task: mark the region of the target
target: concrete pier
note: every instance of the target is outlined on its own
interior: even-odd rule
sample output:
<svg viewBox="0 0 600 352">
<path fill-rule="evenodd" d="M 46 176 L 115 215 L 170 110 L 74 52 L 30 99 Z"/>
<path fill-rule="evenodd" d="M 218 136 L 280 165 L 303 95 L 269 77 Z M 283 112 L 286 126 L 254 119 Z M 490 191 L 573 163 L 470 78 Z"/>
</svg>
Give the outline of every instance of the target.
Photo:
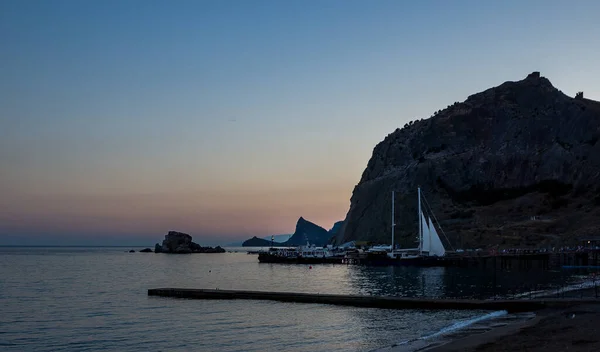
<svg viewBox="0 0 600 352">
<path fill-rule="evenodd" d="M 281 292 L 274 292 L 235 290 L 200 289 L 166 288 L 148 289 L 148 296 L 155 296 L 194 299 L 203 299 L 208 300 L 213 299 L 224 300 L 235 299 L 258 300 L 268 300 L 286 302 L 328 304 L 350 306 L 395 309 L 420 309 L 435 310 L 439 309 L 450 310 L 505 310 L 509 312 L 520 312 L 533 311 L 548 308 L 565 308 L 584 303 L 600 303 L 600 300 L 592 299 L 552 299 L 494 300 L 435 299 L 380 296 L 369 296 Z"/>
</svg>

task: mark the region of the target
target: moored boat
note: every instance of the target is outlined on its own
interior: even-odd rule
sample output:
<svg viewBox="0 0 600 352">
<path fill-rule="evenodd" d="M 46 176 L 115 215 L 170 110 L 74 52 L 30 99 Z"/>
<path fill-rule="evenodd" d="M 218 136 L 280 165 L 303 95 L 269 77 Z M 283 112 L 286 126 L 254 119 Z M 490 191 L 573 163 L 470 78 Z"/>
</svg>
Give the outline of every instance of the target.
<svg viewBox="0 0 600 352">
<path fill-rule="evenodd" d="M 333 248 L 334 247 L 316 247 L 308 244 L 305 246 L 301 246 L 294 248 L 286 248 L 280 249 L 272 248 L 267 252 L 260 252 L 258 258 L 259 262 L 264 263 L 279 263 L 302 264 L 338 263 L 341 263 L 344 257 L 345 251 Z"/>
<path fill-rule="evenodd" d="M 394 245 L 395 213 L 394 215 L 394 192 L 392 192 L 392 219 L 391 236 L 392 242 L 391 246 L 379 246 L 373 247 L 361 255 L 351 254 L 347 255 L 345 260 L 351 263 L 355 263 L 376 266 L 385 266 L 389 265 L 402 266 L 450 266 L 454 262 L 445 260 L 446 251 L 444 246 L 432 221 L 433 214 L 430 210 L 430 215 L 424 212 L 421 201 L 422 196 L 420 186 L 418 189 L 418 223 L 419 227 L 418 242 L 418 248 L 396 249 Z"/>
</svg>

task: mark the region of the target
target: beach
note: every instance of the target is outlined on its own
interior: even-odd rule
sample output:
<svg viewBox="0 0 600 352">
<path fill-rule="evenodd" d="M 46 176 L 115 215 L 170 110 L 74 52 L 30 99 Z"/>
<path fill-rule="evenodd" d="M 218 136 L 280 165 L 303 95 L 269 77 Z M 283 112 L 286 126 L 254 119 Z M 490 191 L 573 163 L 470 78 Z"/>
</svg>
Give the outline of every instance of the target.
<svg viewBox="0 0 600 352">
<path fill-rule="evenodd" d="M 549 310 L 538 312 L 536 318 L 517 324 L 512 324 L 499 328 L 493 329 L 484 333 L 473 335 L 439 346 L 428 349 L 428 351 L 435 352 L 468 351 L 474 352 L 529 351 L 533 352 L 564 351 L 600 351 L 600 337 L 598 333 L 599 329 L 597 323 L 600 319 L 600 304 L 587 304 L 563 310 Z"/>
<path fill-rule="evenodd" d="M 597 322 L 600 321 L 600 306 L 595 304 L 578 307 L 565 311 L 555 312 L 539 319 L 536 324 L 518 330 L 515 334 L 502 337 L 496 340 L 485 343 L 471 350 L 476 351 L 488 352 L 521 350 L 528 351 L 600 351 L 600 341 Z"/>
</svg>

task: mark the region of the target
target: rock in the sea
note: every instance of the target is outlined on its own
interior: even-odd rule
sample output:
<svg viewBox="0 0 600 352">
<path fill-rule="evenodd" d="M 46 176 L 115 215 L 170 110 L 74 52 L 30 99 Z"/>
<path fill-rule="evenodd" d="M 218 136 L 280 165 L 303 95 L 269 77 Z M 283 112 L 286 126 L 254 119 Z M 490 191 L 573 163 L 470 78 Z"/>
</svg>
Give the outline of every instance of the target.
<svg viewBox="0 0 600 352">
<path fill-rule="evenodd" d="M 225 253 L 226 251 L 222 247 L 218 246 L 214 247 L 202 247 L 202 251 L 198 252 L 201 253 Z"/>
<path fill-rule="evenodd" d="M 549 80 L 536 72 L 521 81 L 509 82 L 470 96 L 462 103 L 455 103 L 425 119 L 417 119 L 394 131 L 375 147 L 371 158 L 352 194 L 350 208 L 336 239 L 337 244 L 356 239 L 390 244 L 391 233 L 391 191 L 395 191 L 396 239 L 404 247 L 413 248 L 418 229 L 417 187 L 421 186 L 423 193 L 449 240 L 442 233 L 444 244 L 450 243 L 456 248 L 492 245 L 507 246 L 540 246 L 575 242 L 578 236 L 597 234 L 600 230 L 600 102 L 583 98 L 583 93 L 575 99 L 566 95 L 552 85 Z"/>
<path fill-rule="evenodd" d="M 130 253 L 135 253 L 135 249 L 134 251 L 133 249 L 128 252 Z"/>
<path fill-rule="evenodd" d="M 173 231 L 169 231 L 162 243 L 162 252 L 169 253 L 192 253 L 192 238 L 189 234 Z"/>
<path fill-rule="evenodd" d="M 146 248 L 139 251 L 141 253 L 151 253 L 152 251 L 152 249 L 150 248 Z"/>
<path fill-rule="evenodd" d="M 192 237 L 188 234 L 175 231 L 169 231 L 162 243 L 162 245 L 156 244 L 155 247 L 155 253 L 172 253 L 176 254 L 199 253 L 223 253 L 226 251 L 219 246 L 214 248 L 210 247 L 203 247 L 196 243 L 192 242 Z"/>
</svg>

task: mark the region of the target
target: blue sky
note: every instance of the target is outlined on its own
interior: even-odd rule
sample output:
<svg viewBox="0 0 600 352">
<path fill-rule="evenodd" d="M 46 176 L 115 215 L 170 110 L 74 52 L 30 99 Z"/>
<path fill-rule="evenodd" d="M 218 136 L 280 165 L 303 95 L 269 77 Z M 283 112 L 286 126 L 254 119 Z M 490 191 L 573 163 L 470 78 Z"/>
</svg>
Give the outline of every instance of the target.
<svg viewBox="0 0 600 352">
<path fill-rule="evenodd" d="M 22 1 L 0 2 L 0 195 L 0 245 L 33 241 L 78 244 L 105 239 L 113 245 L 113 236 L 143 241 L 160 238 L 170 229 L 189 232 L 192 236 L 226 242 L 240 238 L 292 232 L 300 215 L 326 228 L 344 218 L 352 192 L 377 142 L 412 119 L 429 117 L 432 113 L 483 89 L 539 71 L 568 95 L 583 90 L 588 97 L 600 100 L 600 47 L 599 2 L 595 1 L 250 1 Z"/>
</svg>

